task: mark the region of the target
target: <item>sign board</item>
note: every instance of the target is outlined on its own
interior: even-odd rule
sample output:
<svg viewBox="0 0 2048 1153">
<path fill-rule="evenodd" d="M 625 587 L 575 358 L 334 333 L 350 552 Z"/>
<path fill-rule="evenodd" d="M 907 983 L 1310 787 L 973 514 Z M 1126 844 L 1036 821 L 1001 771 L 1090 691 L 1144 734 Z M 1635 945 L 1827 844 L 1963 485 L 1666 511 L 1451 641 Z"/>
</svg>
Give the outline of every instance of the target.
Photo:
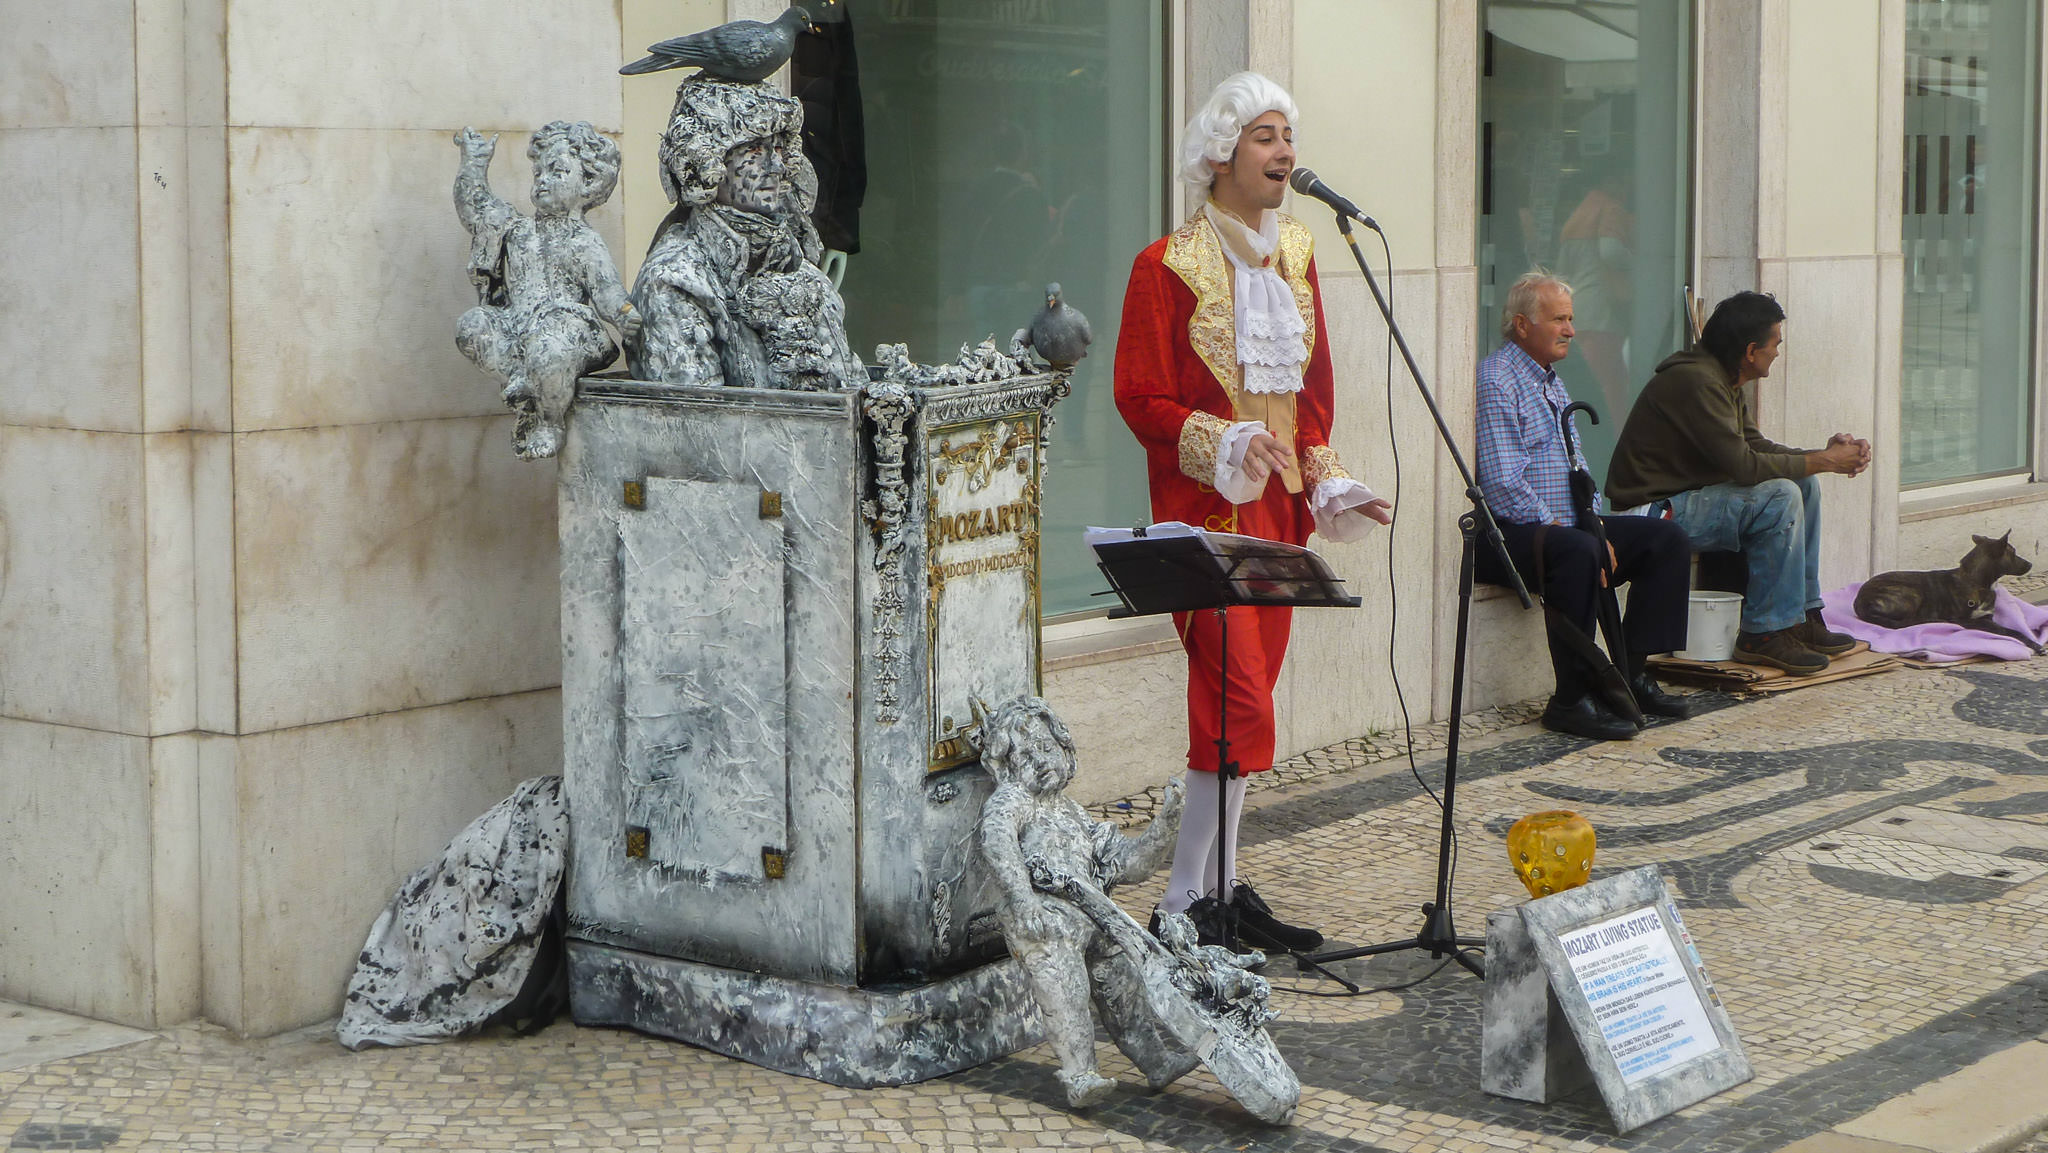
<svg viewBox="0 0 2048 1153">
<path fill-rule="evenodd" d="M 1723 1005 L 1702 964 L 1698 951 L 1655 867 L 1647 866 L 1528 903 L 1519 911 L 1553 991 L 1619 1132 L 1623 1133 L 1750 1079 L 1754 1075 Z"/>
<path fill-rule="evenodd" d="M 944 769 L 973 760 L 974 703 L 998 704 L 1019 695 L 1040 693 L 1039 520 L 1040 415 L 1033 412 L 934 427 L 927 434 L 929 482 L 927 571 L 931 732 L 930 770 Z"/>
</svg>

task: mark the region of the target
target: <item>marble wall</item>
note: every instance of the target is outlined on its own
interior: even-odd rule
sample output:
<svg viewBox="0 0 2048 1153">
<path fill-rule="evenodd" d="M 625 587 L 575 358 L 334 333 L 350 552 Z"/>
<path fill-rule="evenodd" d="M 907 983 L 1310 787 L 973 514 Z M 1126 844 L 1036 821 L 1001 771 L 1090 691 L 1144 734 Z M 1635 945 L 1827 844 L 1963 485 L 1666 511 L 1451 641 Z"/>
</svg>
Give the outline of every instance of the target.
<svg viewBox="0 0 2048 1153">
<path fill-rule="evenodd" d="M 144 18 L 131 3 L 91 3 L 60 9 L 10 2 L 0 14 L 10 32 L 0 58 L 0 163 L 19 177 L 16 224 L 0 241 L 0 312 L 10 319 L 0 331 L 0 630 L 0 851 L 11 880 L 0 893 L 0 994 L 135 1024 L 197 1010 L 197 951 L 176 920 L 193 909 L 192 748 L 161 745 L 151 737 L 182 720 L 190 678 L 175 609 L 190 570 L 172 554 L 155 570 L 145 561 L 150 540 L 185 535 L 179 459 L 187 445 L 175 378 L 149 389 L 150 370 L 173 363 L 177 346 L 150 327 L 142 285 L 170 274 L 142 229 L 173 196 L 144 197 L 162 123 L 184 112 L 165 104 L 163 59 L 140 41 Z"/>
<path fill-rule="evenodd" d="M 459 126 L 503 133 L 496 187 L 524 205 L 526 133 L 553 118 L 588 119 L 614 134 L 621 128 L 620 19 L 616 4 L 369 3 L 341 12 L 222 0 L 102 0 L 57 8 L 8 0 L 0 8 L 0 163 L 23 178 L 22 227 L 0 239 L 0 311 L 0 579 L 0 848 L 12 880 L 0 896 L 0 995 L 146 1027 L 203 1016 L 257 1035 L 312 1022 L 334 1013 L 357 945 L 396 882 L 520 778 L 557 769 L 560 745 L 553 472 L 514 460 L 496 388 L 452 348 L 452 320 L 471 299 L 463 235 L 448 200 Z M 596 221 L 616 246 L 628 189 Z"/>
<path fill-rule="evenodd" d="M 1787 311 L 1784 353 L 1771 377 L 1757 384 L 1756 409 L 1760 425 L 1785 444 L 1820 445 L 1835 431 L 1849 431 L 1873 440 L 1874 467 L 1858 478 L 1822 477 L 1825 521 L 1820 583 L 1828 589 L 1889 566 L 1897 542 L 1897 411 L 1901 257 L 1899 204 L 1903 94 L 1903 4 L 1893 0 L 1874 5 L 1826 0 L 1815 5 L 1764 3 L 1760 10 L 1759 89 L 1756 287 L 1775 294 Z"/>
</svg>

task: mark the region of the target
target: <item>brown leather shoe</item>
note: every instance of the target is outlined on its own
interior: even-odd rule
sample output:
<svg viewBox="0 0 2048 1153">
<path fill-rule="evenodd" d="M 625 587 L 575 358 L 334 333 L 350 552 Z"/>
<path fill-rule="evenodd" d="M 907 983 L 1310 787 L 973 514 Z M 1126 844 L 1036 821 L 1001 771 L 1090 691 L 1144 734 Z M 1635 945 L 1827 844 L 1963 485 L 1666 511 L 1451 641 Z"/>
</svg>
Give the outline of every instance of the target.
<svg viewBox="0 0 2048 1153">
<path fill-rule="evenodd" d="M 1795 676 L 1813 675 L 1826 670 L 1829 665 L 1828 658 L 1803 644 L 1795 635 L 1796 627 L 1764 633 L 1739 632 L 1733 651 L 1733 659 L 1744 663 L 1769 665 Z"/>
<path fill-rule="evenodd" d="M 1845 654 L 1855 647 L 1856 641 L 1852 636 L 1828 630 L 1820 609 L 1809 609 L 1805 620 L 1795 625 L 1789 630 L 1796 639 L 1810 649 L 1825 656 L 1832 657 Z"/>
</svg>

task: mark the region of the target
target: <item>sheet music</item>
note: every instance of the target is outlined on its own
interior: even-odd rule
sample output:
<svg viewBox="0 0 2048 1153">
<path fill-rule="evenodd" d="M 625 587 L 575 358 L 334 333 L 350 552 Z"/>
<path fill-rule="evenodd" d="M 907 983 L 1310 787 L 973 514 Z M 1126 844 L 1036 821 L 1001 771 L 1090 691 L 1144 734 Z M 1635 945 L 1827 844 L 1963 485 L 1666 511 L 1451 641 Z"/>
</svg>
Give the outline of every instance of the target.
<svg viewBox="0 0 2048 1153">
<path fill-rule="evenodd" d="M 1140 528 L 1114 528 L 1091 526 L 1084 529 L 1084 544 L 1091 549 L 1101 544 L 1126 542 L 1136 539 L 1160 539 L 1174 537 L 1202 536 L 1201 531 L 1182 521 L 1161 522 Z"/>
<path fill-rule="evenodd" d="M 1245 535 L 1202 530 L 1174 520 L 1137 528 L 1087 527 L 1083 541 L 1093 550 L 1139 540 L 1198 539 L 1207 553 L 1215 559 L 1217 577 L 1226 575 L 1245 602 L 1287 603 L 1311 598 L 1344 598 L 1343 583 L 1320 555 L 1306 548 Z"/>
</svg>

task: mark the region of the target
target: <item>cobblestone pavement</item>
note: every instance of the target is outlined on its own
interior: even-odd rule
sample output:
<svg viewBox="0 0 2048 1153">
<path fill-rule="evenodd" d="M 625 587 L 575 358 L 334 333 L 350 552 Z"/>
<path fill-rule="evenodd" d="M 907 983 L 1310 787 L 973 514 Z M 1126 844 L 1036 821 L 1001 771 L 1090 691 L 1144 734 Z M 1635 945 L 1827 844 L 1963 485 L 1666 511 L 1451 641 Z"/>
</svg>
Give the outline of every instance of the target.
<svg viewBox="0 0 2048 1153">
<path fill-rule="evenodd" d="M 1148 1096 L 1112 1046 L 1100 1046 L 1104 1069 L 1127 1086 L 1085 1115 L 1063 1108 L 1043 1046 L 933 1083 L 870 1091 L 837 1089 L 636 1034 L 558 1024 L 527 1040 L 501 1034 L 435 1047 L 348 1054 L 322 1029 L 242 1043 L 209 1026 L 182 1026 L 131 1044 L 0 1071 L 0 1137 L 14 1149 L 208 1150 L 645 1148 L 819 1153 L 935 1149 L 1316 1150 L 1888 1150 L 1929 1147 L 1883 1131 L 1884 1103 L 1946 1085 L 1977 1104 L 1938 1117 L 1954 1148 L 2008 1148 L 2048 1116 L 2048 1062 L 2025 1064 L 2048 1049 L 2048 661 L 1939 671 L 1906 670 L 1750 701 L 1702 695 L 1712 711 L 1617 744 L 1595 745 L 1535 729 L 1514 709 L 1475 719 L 1457 780 L 1458 927 L 1478 933 L 1488 912 L 1523 901 L 1497 835 L 1517 814 L 1565 805 L 1587 814 L 1601 832 L 1599 872 L 1657 864 L 1678 901 L 1757 1072 L 1753 1080 L 1620 1138 L 1591 1096 L 1537 1107 L 1478 1090 L 1480 980 L 1413 952 L 1338 966 L 1360 984 L 1409 987 L 1354 997 L 1276 961 L 1273 1034 L 1305 1086 L 1297 1125 L 1280 1131 L 1250 1123 L 1203 1070 Z M 1411 935 L 1433 886 L 1439 811 L 1389 737 L 1380 734 L 1297 758 L 1254 790 L 1245 819 L 1244 871 L 1284 915 L 1320 922 L 1335 946 Z M 1997 1067 L 2022 1088 L 1972 1087 L 1974 1071 Z M 1119 895 L 1137 912 L 1156 900 L 1158 881 Z M 1422 754 L 1421 777 L 1441 791 L 1441 754 Z M 2003 1138 L 1970 1138 L 2004 1108 Z M 1441 725 L 1417 744 L 1441 746 Z"/>
</svg>

